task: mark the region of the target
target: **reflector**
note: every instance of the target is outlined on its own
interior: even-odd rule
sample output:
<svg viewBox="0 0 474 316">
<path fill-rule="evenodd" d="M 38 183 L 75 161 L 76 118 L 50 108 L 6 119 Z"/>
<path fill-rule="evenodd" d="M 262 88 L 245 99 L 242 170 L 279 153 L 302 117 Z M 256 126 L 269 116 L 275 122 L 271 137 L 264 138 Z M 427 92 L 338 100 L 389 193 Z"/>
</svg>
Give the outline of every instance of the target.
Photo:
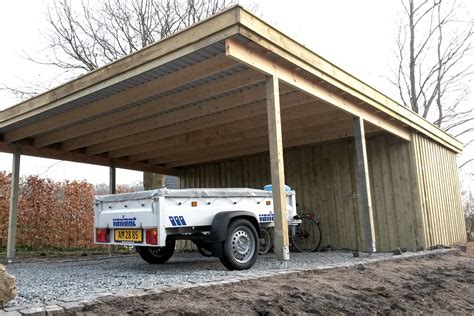
<svg viewBox="0 0 474 316">
<path fill-rule="evenodd" d="M 157 229 L 155 228 L 151 229 L 147 229 L 146 232 L 146 243 L 148 244 L 157 245 L 158 243 L 158 236 Z"/>
<path fill-rule="evenodd" d="M 109 230 L 107 229 L 96 229 L 96 242 L 106 243 L 109 242 Z"/>
</svg>

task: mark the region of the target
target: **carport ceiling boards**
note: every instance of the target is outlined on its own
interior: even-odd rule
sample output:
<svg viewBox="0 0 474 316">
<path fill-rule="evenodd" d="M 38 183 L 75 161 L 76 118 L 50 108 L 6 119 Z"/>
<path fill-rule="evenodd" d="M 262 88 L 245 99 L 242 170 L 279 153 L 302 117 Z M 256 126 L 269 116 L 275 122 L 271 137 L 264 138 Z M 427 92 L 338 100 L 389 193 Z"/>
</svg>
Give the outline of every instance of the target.
<svg viewBox="0 0 474 316">
<path fill-rule="evenodd" d="M 170 174 L 176 174 L 176 168 L 213 161 L 222 160 L 268 151 L 268 140 L 265 93 L 265 79 L 267 75 L 276 75 L 280 80 L 280 94 L 284 148 L 344 138 L 352 136 L 352 116 L 360 116 L 367 122 L 366 133 L 388 132 L 409 141 L 413 130 L 421 132 L 454 151 L 461 151 L 462 144 L 415 114 L 305 48 L 240 7 L 237 6 L 124 58 L 13 107 L 0 112 L 0 151 L 11 152 L 18 150 L 23 154 Z"/>
</svg>

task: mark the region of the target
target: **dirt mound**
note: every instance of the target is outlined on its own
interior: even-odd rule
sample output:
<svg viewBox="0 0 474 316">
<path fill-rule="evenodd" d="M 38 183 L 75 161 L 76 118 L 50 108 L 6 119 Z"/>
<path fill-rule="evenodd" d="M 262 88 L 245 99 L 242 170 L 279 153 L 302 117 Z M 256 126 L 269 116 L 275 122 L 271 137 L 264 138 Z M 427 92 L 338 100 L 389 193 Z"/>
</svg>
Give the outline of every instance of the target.
<svg viewBox="0 0 474 316">
<path fill-rule="evenodd" d="M 283 275 L 219 286 L 173 291 L 147 297 L 108 301 L 89 308 L 93 313 L 117 314 L 115 313 L 150 314 L 253 314 L 334 313 L 396 313 L 403 312 L 450 313 L 474 313 L 474 266 L 473 245 L 470 245 L 467 253 L 456 252 L 447 254 L 388 261 L 350 267 L 297 273 L 288 275 Z"/>
</svg>

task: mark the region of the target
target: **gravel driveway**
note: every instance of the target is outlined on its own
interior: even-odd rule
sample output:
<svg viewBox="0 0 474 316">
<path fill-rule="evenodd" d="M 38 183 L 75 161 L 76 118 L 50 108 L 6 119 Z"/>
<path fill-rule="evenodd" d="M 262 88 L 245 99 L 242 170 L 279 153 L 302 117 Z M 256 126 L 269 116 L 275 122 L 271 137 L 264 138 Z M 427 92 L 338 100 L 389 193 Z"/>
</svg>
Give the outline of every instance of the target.
<svg viewBox="0 0 474 316">
<path fill-rule="evenodd" d="M 150 265 L 141 260 L 137 255 L 130 255 L 118 256 L 110 258 L 60 262 L 20 263 L 9 264 L 6 269 L 17 278 L 17 288 L 18 296 L 16 300 L 8 304 L 9 307 L 29 305 L 40 303 L 45 303 L 82 297 L 89 297 L 104 293 L 116 293 L 134 289 L 148 289 L 187 282 L 196 283 L 229 279 L 245 275 L 268 275 L 280 271 L 279 263 L 273 254 L 260 256 L 253 268 L 246 271 L 227 271 L 217 258 L 205 258 L 197 253 L 178 253 L 173 256 L 168 263 L 161 265 Z M 348 252 L 333 251 L 317 253 L 292 253 L 289 269 L 310 269 L 349 265 L 392 258 L 393 254 L 380 254 L 367 258 L 353 258 L 352 253 Z M 404 253 L 402 257 L 412 256 L 414 253 Z M 424 254 L 423 251 L 416 254 Z"/>
</svg>

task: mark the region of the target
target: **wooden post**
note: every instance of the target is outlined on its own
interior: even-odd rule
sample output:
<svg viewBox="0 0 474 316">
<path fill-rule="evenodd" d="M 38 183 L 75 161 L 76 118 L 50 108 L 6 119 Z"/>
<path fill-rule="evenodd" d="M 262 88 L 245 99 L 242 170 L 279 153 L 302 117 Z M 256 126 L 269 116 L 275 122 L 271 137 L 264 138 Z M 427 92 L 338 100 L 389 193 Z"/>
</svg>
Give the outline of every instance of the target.
<svg viewBox="0 0 474 316">
<path fill-rule="evenodd" d="M 8 230 L 7 253 L 7 259 L 10 263 L 10 261 L 15 258 L 16 248 L 16 240 L 17 218 L 17 212 L 19 192 L 19 182 L 20 160 L 20 152 L 17 150 L 13 155 L 13 157 L 11 183 L 10 203 L 9 208 L 9 221 Z"/>
<path fill-rule="evenodd" d="M 282 266 L 286 268 L 289 258 L 289 247 L 288 224 L 286 205 L 286 201 L 283 152 L 281 124 L 280 105 L 279 86 L 278 77 L 271 76 L 266 78 L 266 95 L 267 107 L 268 127 L 270 155 L 271 173 L 272 188 L 275 218 L 274 241 L 275 249 L 278 259 L 282 260 Z"/>
<path fill-rule="evenodd" d="M 364 123 L 360 117 L 354 117 L 354 130 L 357 164 L 358 188 L 359 218 L 362 245 L 362 249 L 358 249 L 363 252 L 373 253 L 376 252 L 375 235 L 372 205 L 367 155 L 365 138 Z"/>
<path fill-rule="evenodd" d="M 116 169 L 114 166 L 110 166 L 109 171 L 109 194 L 115 194 L 116 192 Z M 107 248 L 108 248 L 109 256 L 112 256 L 114 252 L 114 246 L 112 245 L 108 245 Z"/>
<path fill-rule="evenodd" d="M 111 166 L 109 170 L 109 194 L 115 194 L 116 192 L 116 168 L 113 166 Z"/>
</svg>

